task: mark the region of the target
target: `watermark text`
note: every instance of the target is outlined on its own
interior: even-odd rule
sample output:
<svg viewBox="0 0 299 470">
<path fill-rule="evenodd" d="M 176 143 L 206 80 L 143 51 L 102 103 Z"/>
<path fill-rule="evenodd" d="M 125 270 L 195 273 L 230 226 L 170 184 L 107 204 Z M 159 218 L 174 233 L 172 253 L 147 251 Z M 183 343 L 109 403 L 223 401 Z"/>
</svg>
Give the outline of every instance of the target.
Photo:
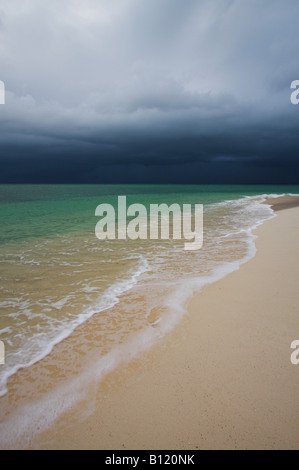
<svg viewBox="0 0 299 470">
<path fill-rule="evenodd" d="M 5 364 L 5 347 L 4 342 L 0 340 L 0 364 Z"/>
<path fill-rule="evenodd" d="M 0 104 L 5 104 L 5 87 L 4 82 L 0 80 Z"/>
<path fill-rule="evenodd" d="M 111 204 L 103 203 L 97 206 L 95 216 L 101 217 L 96 226 L 95 231 L 96 237 L 100 240 L 113 240 L 117 239 L 124 240 L 128 238 L 132 240 L 143 240 L 147 239 L 156 240 L 166 240 L 171 238 L 177 240 L 185 239 L 184 250 L 197 250 L 201 248 L 203 243 L 203 204 L 194 204 L 193 208 L 191 204 L 183 204 L 182 207 L 178 204 L 150 204 L 149 212 L 143 204 L 134 203 L 127 207 L 126 196 L 118 196 L 117 212 Z"/>
<path fill-rule="evenodd" d="M 293 365 L 298 365 L 299 363 L 299 340 L 294 340 L 291 344 L 290 348 L 295 350 L 292 352 L 290 360 Z"/>
<path fill-rule="evenodd" d="M 292 82 L 290 88 L 295 90 L 291 93 L 290 99 L 292 104 L 297 105 L 299 102 L 299 80 L 295 80 L 293 81 Z"/>
</svg>

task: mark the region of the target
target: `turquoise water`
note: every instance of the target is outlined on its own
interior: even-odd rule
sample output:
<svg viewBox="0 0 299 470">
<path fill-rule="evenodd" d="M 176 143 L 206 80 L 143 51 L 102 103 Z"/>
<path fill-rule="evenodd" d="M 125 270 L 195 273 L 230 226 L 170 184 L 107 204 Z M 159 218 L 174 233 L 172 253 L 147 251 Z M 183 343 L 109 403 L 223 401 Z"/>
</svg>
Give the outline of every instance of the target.
<svg viewBox="0 0 299 470">
<path fill-rule="evenodd" d="M 6 393 L 7 379 L 22 367 L 27 367 L 46 357 L 56 346 L 75 331 L 77 327 L 92 319 L 95 333 L 78 342 L 76 349 L 84 356 L 96 346 L 99 356 L 97 369 L 99 380 L 106 369 L 109 358 L 113 354 L 113 364 L 117 363 L 119 347 L 126 344 L 131 354 L 146 347 L 165 334 L 178 322 L 186 310 L 186 303 L 190 295 L 208 282 L 212 282 L 237 269 L 240 264 L 254 255 L 253 228 L 274 215 L 268 205 L 259 204 L 266 195 L 299 194 L 299 186 L 252 186 L 116 185 L 1 185 L 0 190 L 0 308 L 0 340 L 4 341 L 6 349 L 6 363 L 0 366 L 0 396 Z M 98 220 L 94 211 L 100 203 L 109 203 L 116 207 L 118 195 L 127 195 L 127 204 L 140 203 L 148 207 L 152 203 L 204 204 L 204 243 L 202 249 L 191 253 L 183 250 L 184 241 L 164 240 L 98 240 L 95 235 L 95 226 Z M 61 355 L 59 368 L 67 373 L 73 366 L 73 355 L 67 363 L 66 355 Z"/>
<path fill-rule="evenodd" d="M 31 239 L 48 237 L 77 231 L 94 230 L 95 222 L 94 212 L 97 205 L 104 202 L 117 206 L 117 195 L 127 195 L 128 204 L 138 202 L 147 206 L 152 203 L 170 203 L 174 202 L 185 203 L 211 204 L 243 197 L 264 194 L 298 193 L 299 186 L 242 186 L 220 185 L 82 185 L 0 185 L 0 214 L 1 218 L 0 235 L 0 244 L 13 243 Z"/>
</svg>

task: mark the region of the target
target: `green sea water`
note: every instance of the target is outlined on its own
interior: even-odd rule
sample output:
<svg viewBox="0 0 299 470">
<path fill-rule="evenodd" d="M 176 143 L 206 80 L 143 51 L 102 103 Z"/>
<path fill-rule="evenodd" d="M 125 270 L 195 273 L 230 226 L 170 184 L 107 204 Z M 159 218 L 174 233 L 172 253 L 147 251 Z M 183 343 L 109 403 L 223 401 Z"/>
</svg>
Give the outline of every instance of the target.
<svg viewBox="0 0 299 470">
<path fill-rule="evenodd" d="M 87 230 L 94 230 L 95 222 L 94 212 L 97 205 L 104 202 L 111 204 L 116 208 L 118 195 L 126 195 L 128 204 L 137 203 L 143 204 L 147 207 L 152 203 L 173 203 L 210 204 L 237 199 L 244 196 L 250 196 L 264 194 L 299 193 L 299 186 L 273 186 L 195 185 L 0 185 L 0 215 L 1 219 L 0 232 L 0 244 L 12 243 L 40 237 L 51 237 L 59 234 Z"/>
<path fill-rule="evenodd" d="M 5 343 L 6 355 L 5 365 L 0 365 L 0 397 L 7 393 L 7 380 L 23 367 L 21 395 L 29 401 L 33 382 L 37 388 L 46 387 L 49 382 L 48 370 L 54 367 L 59 371 L 60 380 L 72 374 L 76 362 L 76 375 L 84 374 L 90 368 L 97 380 L 127 356 L 132 357 L 164 336 L 185 315 L 187 302 L 193 292 L 233 271 L 255 254 L 253 229 L 273 216 L 273 212 L 268 205 L 259 204 L 266 195 L 299 194 L 299 186 L 158 185 L 0 185 L 0 339 Z M 118 196 L 127 196 L 127 206 L 137 202 L 148 208 L 150 204 L 204 204 L 204 243 L 200 251 L 184 252 L 183 240 L 98 240 L 94 233 L 98 218 L 94 213 L 99 204 L 108 203 L 117 208 Z M 45 365 L 37 379 L 31 375 L 30 365 L 42 360 Z M 72 348 L 64 347 L 64 340 L 72 335 Z M 86 328 L 76 335 L 82 325 Z M 54 403 L 58 410 L 60 403 Z"/>
</svg>

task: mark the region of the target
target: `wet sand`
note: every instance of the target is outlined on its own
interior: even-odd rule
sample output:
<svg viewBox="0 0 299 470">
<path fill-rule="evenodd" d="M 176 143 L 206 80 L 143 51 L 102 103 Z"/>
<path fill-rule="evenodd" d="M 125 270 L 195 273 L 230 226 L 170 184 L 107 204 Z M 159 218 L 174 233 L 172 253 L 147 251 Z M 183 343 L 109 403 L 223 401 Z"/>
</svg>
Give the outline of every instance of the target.
<svg viewBox="0 0 299 470">
<path fill-rule="evenodd" d="M 283 197 L 271 198 L 267 198 L 264 204 L 269 204 L 274 210 L 276 212 L 281 210 L 299 206 L 299 197 L 295 196 L 281 196 Z"/>
<path fill-rule="evenodd" d="M 31 444 L 30 448 L 72 449 L 299 449 L 299 366 L 290 362 L 292 340 L 299 339 L 298 313 L 299 301 L 298 281 L 299 275 L 298 251 L 299 209 L 293 207 L 292 200 L 275 201 L 275 210 L 279 210 L 279 215 L 255 230 L 257 255 L 238 270 L 219 281 L 206 287 L 190 301 L 187 315 L 173 331 L 150 350 L 127 364 L 119 367 L 97 386 L 89 387 L 87 396 Z"/>
</svg>

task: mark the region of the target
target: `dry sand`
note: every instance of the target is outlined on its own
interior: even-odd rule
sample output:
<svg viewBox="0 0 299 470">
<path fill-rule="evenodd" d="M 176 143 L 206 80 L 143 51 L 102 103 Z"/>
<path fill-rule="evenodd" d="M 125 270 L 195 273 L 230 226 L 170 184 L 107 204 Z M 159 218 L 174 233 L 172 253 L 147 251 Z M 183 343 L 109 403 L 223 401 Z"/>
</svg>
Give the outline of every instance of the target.
<svg viewBox="0 0 299 470">
<path fill-rule="evenodd" d="M 299 337 L 299 293 L 298 286 L 299 272 L 298 253 L 299 207 L 284 210 L 256 230 L 257 256 L 221 281 L 207 287 L 190 301 L 189 312 L 177 328 L 154 348 L 126 366 L 121 367 L 110 375 L 96 390 L 90 390 L 88 400 L 63 418 L 51 429 L 43 434 L 33 447 L 63 449 L 67 448 L 120 449 L 299 449 L 299 366 L 291 363 L 291 342 Z M 90 417 L 83 417 L 87 403 L 94 408 Z"/>
</svg>

